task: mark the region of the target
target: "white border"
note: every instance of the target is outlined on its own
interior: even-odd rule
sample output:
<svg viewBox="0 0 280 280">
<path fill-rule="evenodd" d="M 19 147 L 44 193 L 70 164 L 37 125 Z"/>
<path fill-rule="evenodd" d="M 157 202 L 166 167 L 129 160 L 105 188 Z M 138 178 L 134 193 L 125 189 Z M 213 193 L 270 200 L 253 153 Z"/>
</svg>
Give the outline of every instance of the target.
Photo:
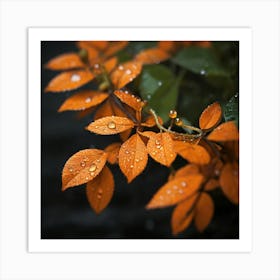
<svg viewBox="0 0 280 280">
<path fill-rule="evenodd" d="M 252 91 L 251 87 L 252 81 L 251 75 L 252 67 L 251 55 L 252 51 L 251 40 L 251 30 L 247 28 L 184 28 L 180 27 L 174 28 L 166 27 L 162 28 L 29 28 L 29 53 L 28 57 L 29 65 L 29 147 L 29 225 L 29 252 L 161 252 L 250 252 L 252 247 L 252 159 L 252 149 L 248 149 L 252 142 Z M 238 240 L 201 240 L 155 240 L 114 240 L 103 239 L 81 240 L 48 240 L 40 238 L 40 190 L 39 186 L 41 181 L 40 174 L 40 94 L 40 65 L 41 61 L 40 52 L 40 41 L 57 41 L 96 40 L 198 40 L 221 41 L 240 41 L 240 47 L 240 149 L 240 235 Z"/>
</svg>

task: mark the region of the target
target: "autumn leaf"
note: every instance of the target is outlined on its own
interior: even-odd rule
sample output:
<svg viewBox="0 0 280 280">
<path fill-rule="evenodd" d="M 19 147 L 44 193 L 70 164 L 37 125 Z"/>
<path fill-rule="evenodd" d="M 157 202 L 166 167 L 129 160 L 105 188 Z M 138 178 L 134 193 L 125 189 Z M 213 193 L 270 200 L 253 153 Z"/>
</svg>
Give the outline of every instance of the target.
<svg viewBox="0 0 280 280">
<path fill-rule="evenodd" d="M 115 90 L 114 93 L 114 95 L 118 97 L 122 102 L 126 104 L 132 108 L 137 111 L 139 111 L 142 109 L 145 104 L 140 98 L 132 94 L 127 90 Z"/>
<path fill-rule="evenodd" d="M 147 49 L 142 51 L 135 56 L 135 60 L 144 64 L 156 64 L 169 58 L 170 56 L 169 54 L 160 48 L 150 48 L 152 49 Z"/>
<path fill-rule="evenodd" d="M 193 219 L 194 215 L 194 213 L 193 208 L 198 196 L 198 194 L 195 194 L 189 198 L 179 203 L 174 209 L 172 213 L 171 222 L 172 231 L 173 235 L 177 235 L 179 233 L 183 231 L 189 226 Z"/>
<path fill-rule="evenodd" d="M 219 178 L 220 185 L 222 190 L 225 195 L 232 203 L 237 204 L 239 203 L 239 175 L 238 164 L 226 163 L 221 172 L 220 179 Z"/>
<path fill-rule="evenodd" d="M 66 70 L 85 67 L 84 63 L 81 60 L 79 56 L 75 53 L 66 53 L 68 54 L 63 54 L 56 57 L 50 60 L 45 66 L 47 69 L 54 70 Z"/>
<path fill-rule="evenodd" d="M 156 126 L 156 122 L 153 116 L 149 115 L 151 116 L 149 116 L 144 120 L 145 121 L 141 123 L 141 126 L 148 127 L 152 127 Z M 163 123 L 162 119 L 158 116 L 157 115 L 159 123 L 162 125 Z"/>
<path fill-rule="evenodd" d="M 158 42 L 158 48 L 159 48 L 167 52 L 170 52 L 175 50 L 176 49 L 176 45 L 175 42 L 171 41 L 162 41 Z"/>
<path fill-rule="evenodd" d="M 207 107 L 202 113 L 199 119 L 199 125 L 201 129 L 206 130 L 212 129 L 214 127 L 219 123 L 222 117 L 222 109 L 219 103 L 217 102 L 215 102 Z"/>
<path fill-rule="evenodd" d="M 104 56 L 108 57 L 113 55 L 126 47 L 128 43 L 127 41 L 114 41 L 116 42 L 111 42 L 107 48 L 104 52 Z"/>
<path fill-rule="evenodd" d="M 96 120 L 100 119 L 104 117 L 112 116 L 114 115 L 114 111 L 112 106 L 111 101 L 112 100 L 108 99 L 96 110 L 94 117 L 94 120 Z"/>
<path fill-rule="evenodd" d="M 217 188 L 218 186 L 219 188 L 219 181 L 215 179 L 211 179 L 205 184 L 204 189 L 206 191 L 211 191 Z"/>
<path fill-rule="evenodd" d="M 110 202 L 113 195 L 114 189 L 114 179 L 112 174 L 109 168 L 105 166 L 99 175 L 89 182 L 87 183 L 86 188 L 86 192 L 87 198 L 93 210 L 98 214 L 104 210 Z"/>
<path fill-rule="evenodd" d="M 104 68 L 106 69 L 107 73 L 111 73 L 112 71 L 116 66 L 118 61 L 116 57 L 113 57 L 105 62 L 104 63 Z"/>
<path fill-rule="evenodd" d="M 234 121 L 231 121 L 223 123 L 216 128 L 208 135 L 207 139 L 213 141 L 230 141 L 239 140 L 239 133 Z"/>
<path fill-rule="evenodd" d="M 210 161 L 210 156 L 206 149 L 200 145 L 187 143 L 187 142 L 178 141 L 174 141 L 174 150 L 182 157 L 192 163 L 203 165 L 208 164 Z"/>
<path fill-rule="evenodd" d="M 199 169 L 197 165 L 193 164 L 189 164 L 177 170 L 175 174 L 174 178 L 184 177 L 189 175 L 192 174 L 197 174 L 199 173 Z"/>
<path fill-rule="evenodd" d="M 176 178 L 168 182 L 160 188 L 157 192 L 153 197 L 146 207 L 148 209 L 157 208 L 161 208 L 171 206 L 176 204 L 186 199 L 192 195 L 197 192 L 200 187 L 204 177 L 200 174 L 191 174 L 183 177 Z"/>
<path fill-rule="evenodd" d="M 174 149 L 173 141 L 171 137 L 168 133 L 158 133 L 155 135 L 150 137 L 150 138 L 147 145 L 147 149 L 149 154 L 153 159 L 161 164 L 166 166 L 170 166 L 175 159 L 176 157 L 176 153 Z"/>
<path fill-rule="evenodd" d="M 142 140 L 138 134 L 134 134 L 134 135 L 130 137 L 127 141 L 123 143 L 120 149 L 119 154 L 119 166 L 121 170 L 126 177 L 129 183 L 137 176 L 142 173 L 145 168 L 147 164 L 148 158 L 146 147 Z"/>
<path fill-rule="evenodd" d="M 90 81 L 94 79 L 94 75 L 89 71 L 85 70 L 76 70 L 78 71 L 74 71 L 64 72 L 58 75 L 51 80 L 47 87 L 46 86 L 45 92 L 58 92 L 72 90 L 76 89 L 84 85 Z"/>
<path fill-rule="evenodd" d="M 207 226 L 208 226 L 212 219 L 214 212 L 214 204 L 212 199 L 210 195 L 206 193 L 202 192 L 199 198 L 195 208 L 194 221 L 196 227 L 199 232 L 203 232 Z"/>
<path fill-rule="evenodd" d="M 92 48 L 98 50 L 98 51 L 103 50 L 107 47 L 109 42 L 107 41 L 80 41 L 78 42 L 77 43 L 78 47 L 84 49 Z"/>
<path fill-rule="evenodd" d="M 89 124 L 89 125 L 86 129 L 97 134 L 104 135 L 108 135 L 117 134 L 126 130 L 130 129 L 134 127 L 134 123 L 130 120 L 128 118 L 122 117 L 112 116 L 108 116 L 110 117 L 105 117 L 97 120 Z"/>
<path fill-rule="evenodd" d="M 69 158 L 65 164 L 62 173 L 62 190 L 66 190 L 68 188 L 80 185 L 89 182 L 99 174 L 103 168 L 106 162 L 107 156 L 108 155 L 101 150 L 95 149 L 86 149 L 78 152 Z"/>
<path fill-rule="evenodd" d="M 111 74 L 111 78 L 112 82 L 117 89 L 119 89 L 123 87 L 127 84 L 134 80 L 141 72 L 142 68 L 142 64 L 138 62 L 134 61 L 131 61 L 127 62 L 118 66 Z"/>
<path fill-rule="evenodd" d="M 110 164 L 114 164 L 118 163 L 118 158 L 119 152 L 121 145 L 121 143 L 117 142 L 115 143 L 113 143 L 106 147 L 104 151 L 106 152 L 108 156 L 107 155 L 107 160 Z"/>
<path fill-rule="evenodd" d="M 76 110 L 76 111 L 80 110 L 84 110 L 99 104 L 103 102 L 109 96 L 108 93 L 103 92 L 99 92 L 91 90 L 84 90 L 72 96 L 65 100 L 65 101 L 61 106 L 58 111 L 60 112 L 70 110 Z"/>
</svg>

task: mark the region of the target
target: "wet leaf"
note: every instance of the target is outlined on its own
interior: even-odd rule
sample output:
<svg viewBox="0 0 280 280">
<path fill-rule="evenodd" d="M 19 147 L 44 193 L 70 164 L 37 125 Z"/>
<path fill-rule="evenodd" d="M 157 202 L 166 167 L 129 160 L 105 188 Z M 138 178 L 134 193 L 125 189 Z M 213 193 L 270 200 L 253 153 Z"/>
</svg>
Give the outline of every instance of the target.
<svg viewBox="0 0 280 280">
<path fill-rule="evenodd" d="M 126 47 L 128 43 L 127 41 L 118 41 L 114 42 L 110 42 L 109 46 L 108 47 L 104 52 L 104 55 L 107 57 L 111 56 L 120 51 Z"/>
<path fill-rule="evenodd" d="M 239 203 L 239 173 L 238 164 L 226 163 L 221 172 L 220 179 L 219 178 L 220 185 L 222 190 L 225 195 L 232 203 L 237 204 Z"/>
<path fill-rule="evenodd" d="M 147 149 L 149 154 L 153 159 L 161 164 L 166 166 L 170 166 L 175 159 L 176 157 L 176 153 L 174 149 L 173 141 L 171 137 L 168 133 L 157 133 L 155 136 L 151 135 L 147 145 Z"/>
<path fill-rule="evenodd" d="M 92 48 L 97 50 L 100 51 L 104 50 L 108 45 L 109 42 L 107 41 L 80 41 L 78 42 L 77 43 L 78 47 L 84 49 Z"/>
<path fill-rule="evenodd" d="M 59 109 L 58 111 L 60 112 L 70 110 L 78 111 L 80 110 L 84 110 L 97 105 L 103 102 L 109 96 L 108 93 L 89 90 L 84 90 L 66 99 Z"/>
<path fill-rule="evenodd" d="M 114 189 L 114 179 L 112 174 L 109 168 L 105 166 L 99 175 L 96 177 L 91 181 L 87 183 L 86 188 L 86 192 L 87 198 L 93 210 L 98 214 L 102 212 L 108 205 L 110 202 L 113 195 Z"/>
<path fill-rule="evenodd" d="M 226 141 L 230 141 L 239 140 L 239 133 L 234 121 L 231 121 L 223 123 L 216 128 L 208 135 L 207 139 L 213 141 L 222 141 L 220 142 Z"/>
<path fill-rule="evenodd" d="M 127 84 L 134 80 L 141 72 L 142 68 L 142 64 L 138 62 L 134 61 L 131 61 L 127 62 L 118 66 L 111 74 L 111 78 L 112 82 L 117 89 L 119 89 L 123 87 Z"/>
<path fill-rule="evenodd" d="M 150 115 L 144 120 L 145 121 L 141 123 L 142 126 L 147 127 L 152 127 L 156 126 L 156 122 L 153 116 L 151 115 Z M 158 118 L 159 122 L 162 126 L 163 122 L 162 120 L 159 116 Z"/>
<path fill-rule="evenodd" d="M 97 134 L 106 135 L 118 134 L 119 133 L 134 127 L 134 123 L 130 120 L 127 118 L 123 117 L 111 116 L 107 116 L 109 117 L 104 117 L 93 122 L 89 124 L 89 125 L 86 129 Z"/>
<path fill-rule="evenodd" d="M 72 71 L 64 72 L 58 75 L 52 79 L 48 85 L 45 90 L 45 92 L 58 92 L 72 90 L 76 89 L 86 84 L 90 81 L 94 79 L 94 75 L 89 71 L 83 70 L 78 70 L 76 71 Z"/>
<path fill-rule="evenodd" d="M 131 134 L 132 130 L 133 129 L 129 129 L 125 131 L 120 133 L 119 136 L 120 134 L 120 139 L 124 142 L 128 139 Z"/>
<path fill-rule="evenodd" d="M 138 134 L 135 134 L 132 136 L 125 142 L 122 145 L 119 152 L 119 166 L 121 170 L 126 177 L 129 183 L 136 177 L 143 172 L 147 164 L 148 158 L 146 147 L 142 140 Z"/>
<path fill-rule="evenodd" d="M 218 76 L 228 76 L 228 74 L 223 68 L 217 58 L 215 54 L 211 49 L 207 48 L 203 48 L 196 46 L 190 46 L 183 49 L 176 54 L 173 59 L 173 62 L 182 67 L 197 74 L 205 75 Z"/>
<path fill-rule="evenodd" d="M 88 182 L 95 178 L 99 174 L 103 168 L 106 162 L 107 156 L 108 155 L 101 150 L 95 149 L 86 149 L 78 152 L 69 158 L 65 164 L 62 173 L 62 190 L 66 190 L 68 188 L 80 185 Z"/>
<path fill-rule="evenodd" d="M 121 145 L 121 143 L 117 142 L 118 143 L 113 143 L 106 147 L 104 151 L 106 152 L 108 156 L 107 155 L 107 160 L 110 164 L 114 164 L 118 163 L 118 158 L 119 152 Z"/>
<path fill-rule="evenodd" d="M 208 226 L 211 221 L 214 214 L 214 204 L 212 199 L 210 195 L 206 193 L 202 192 L 204 193 L 201 193 L 198 201 L 195 208 L 194 222 L 196 227 L 199 232 L 203 232 L 207 226 Z"/>
<path fill-rule="evenodd" d="M 105 101 L 104 104 L 101 105 L 97 110 L 94 117 L 94 120 L 97 120 L 104 117 L 116 115 L 114 113 L 114 111 L 110 100 L 109 99 Z"/>
<path fill-rule="evenodd" d="M 202 113 L 199 119 L 199 125 L 201 129 L 207 130 L 212 128 L 216 126 L 220 121 L 222 117 L 222 109 L 219 103 L 217 102 L 215 102 L 207 107 Z"/>
<path fill-rule="evenodd" d="M 184 177 L 191 174 L 198 174 L 199 172 L 199 167 L 197 165 L 193 164 L 189 164 L 177 170 L 175 174 L 174 178 Z"/>
<path fill-rule="evenodd" d="M 188 228 L 192 221 L 194 216 L 194 210 L 193 212 L 194 203 L 195 203 L 198 196 L 197 194 L 196 194 L 191 197 L 179 203 L 174 209 L 172 213 L 171 223 L 172 229 L 172 235 L 176 235 L 181 232 Z"/>
<path fill-rule="evenodd" d="M 116 57 L 113 57 L 111 58 L 104 63 L 104 66 L 107 72 L 107 73 L 111 73 L 116 66 L 118 61 Z"/>
<path fill-rule="evenodd" d="M 158 48 L 150 48 L 152 49 L 147 49 L 142 51 L 136 55 L 135 60 L 140 62 L 144 64 L 157 64 L 161 62 L 162 61 L 167 60 L 170 56 L 167 52 L 162 49 Z"/>
<path fill-rule="evenodd" d="M 75 53 L 67 53 L 58 56 L 50 60 L 45 66 L 47 69 L 54 70 L 66 70 L 85 67 L 84 63 L 81 60 L 79 56 Z"/>
<path fill-rule="evenodd" d="M 176 49 L 176 45 L 174 41 L 162 41 L 158 42 L 158 47 L 163 50 L 167 52 L 171 52 L 175 50 Z"/>
<path fill-rule="evenodd" d="M 204 190 L 207 191 L 211 191 L 217 188 L 218 186 L 219 188 L 219 181 L 215 179 L 210 179 L 205 185 Z"/>
<path fill-rule="evenodd" d="M 114 92 L 115 96 L 117 96 L 122 102 L 126 104 L 132 108 L 137 111 L 140 111 L 143 107 L 145 104 L 140 98 L 132 94 L 127 90 L 115 90 Z"/>
<path fill-rule="evenodd" d="M 178 141 L 174 141 L 174 148 L 176 152 L 177 153 L 182 157 L 192 163 L 203 165 L 208 164 L 210 161 L 210 156 L 206 149 L 203 147 L 199 145 L 191 144 L 186 142 Z"/>
<path fill-rule="evenodd" d="M 171 206 L 176 204 L 186 199 L 198 191 L 201 185 L 203 178 L 203 176 L 199 174 L 192 174 L 182 177 L 176 178 L 168 182 L 160 188 L 157 192 L 153 197 L 146 207 L 148 209 L 157 208 L 161 208 Z"/>
</svg>

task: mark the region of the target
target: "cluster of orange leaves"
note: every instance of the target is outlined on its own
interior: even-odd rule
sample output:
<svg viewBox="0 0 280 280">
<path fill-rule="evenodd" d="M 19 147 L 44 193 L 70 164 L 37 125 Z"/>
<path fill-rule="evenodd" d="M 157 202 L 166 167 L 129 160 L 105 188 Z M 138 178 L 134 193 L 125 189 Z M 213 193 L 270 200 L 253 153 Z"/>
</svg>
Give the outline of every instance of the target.
<svg viewBox="0 0 280 280">
<path fill-rule="evenodd" d="M 94 120 L 85 128 L 89 131 L 101 135 L 119 134 L 121 141 L 111 144 L 103 150 L 97 149 L 87 149 L 79 151 L 68 159 L 62 171 L 62 191 L 86 183 L 86 195 L 91 206 L 97 214 L 105 209 L 113 196 L 115 183 L 113 175 L 106 163 L 117 164 L 129 183 L 142 173 L 146 167 L 149 156 L 157 162 L 165 166 L 170 167 L 178 155 L 187 161 L 186 165 L 176 171 L 171 172 L 167 183 L 160 188 L 145 207 L 150 209 L 174 206 L 171 222 L 173 235 L 183 231 L 194 221 L 196 228 L 201 232 L 209 225 L 214 213 L 214 204 L 208 192 L 220 186 L 227 199 L 237 204 L 239 200 L 238 159 L 238 150 L 239 136 L 238 129 L 232 121 L 220 124 L 222 117 L 222 110 L 220 105 L 216 102 L 207 107 L 202 113 L 199 120 L 199 128 L 201 135 L 196 141 L 190 136 L 186 142 L 179 138 L 180 134 L 170 129 L 162 130 L 162 122 L 160 118 L 153 115 L 147 115 L 142 111 L 147 103 L 124 87 L 135 79 L 140 73 L 144 64 L 158 63 L 168 59 L 175 50 L 192 42 L 159 42 L 156 47 L 139 52 L 131 61 L 119 64 L 115 54 L 127 46 L 127 42 L 87 41 L 81 41 L 76 44 L 82 50 L 78 53 L 71 53 L 63 54 L 49 61 L 46 65 L 47 69 L 64 71 L 51 80 L 45 91 L 58 92 L 77 89 L 94 80 L 98 86 L 98 90 L 81 90 L 65 100 L 59 109 L 60 112 L 69 110 L 78 111 L 84 115 L 95 111 Z M 196 42 L 204 47 L 208 47 L 210 42 Z M 174 119 L 177 113 L 172 112 L 169 118 Z M 182 125 L 178 120 L 177 125 Z"/>
</svg>

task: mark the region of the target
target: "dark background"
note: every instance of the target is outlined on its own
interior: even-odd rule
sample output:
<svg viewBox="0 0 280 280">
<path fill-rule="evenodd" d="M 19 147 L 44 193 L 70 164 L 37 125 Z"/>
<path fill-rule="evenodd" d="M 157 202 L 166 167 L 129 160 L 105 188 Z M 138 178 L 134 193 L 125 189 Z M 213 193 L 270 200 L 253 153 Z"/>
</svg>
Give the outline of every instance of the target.
<svg viewBox="0 0 280 280">
<path fill-rule="evenodd" d="M 80 150 L 96 147 L 100 149 L 104 148 L 113 141 L 119 141 L 118 136 L 100 136 L 92 134 L 84 129 L 92 120 L 91 116 L 78 120 L 73 112 L 58 113 L 57 110 L 70 93 L 44 93 L 43 90 L 51 79 L 58 73 L 47 70 L 42 67 L 48 60 L 62 53 L 77 50 L 74 42 L 41 42 L 42 69 L 41 82 L 42 87 L 41 94 L 41 239 L 56 239 L 67 238 L 76 239 L 115 238 L 136 239 L 155 238 L 160 239 L 169 238 L 208 239 L 228 239 L 239 238 L 239 207 L 232 204 L 225 198 L 219 189 L 211 192 L 215 202 L 215 212 L 213 220 L 203 233 L 198 233 L 193 225 L 176 237 L 172 236 L 170 222 L 173 207 L 154 210 L 145 210 L 145 206 L 157 190 L 165 183 L 168 176 L 168 169 L 149 159 L 148 165 L 144 172 L 128 185 L 124 176 L 116 166 L 110 166 L 115 178 L 115 192 L 112 200 L 108 207 L 100 214 L 96 215 L 88 204 L 85 192 L 85 185 L 71 188 L 63 192 L 61 190 L 61 173 L 64 165 L 68 158 Z"/>
</svg>

